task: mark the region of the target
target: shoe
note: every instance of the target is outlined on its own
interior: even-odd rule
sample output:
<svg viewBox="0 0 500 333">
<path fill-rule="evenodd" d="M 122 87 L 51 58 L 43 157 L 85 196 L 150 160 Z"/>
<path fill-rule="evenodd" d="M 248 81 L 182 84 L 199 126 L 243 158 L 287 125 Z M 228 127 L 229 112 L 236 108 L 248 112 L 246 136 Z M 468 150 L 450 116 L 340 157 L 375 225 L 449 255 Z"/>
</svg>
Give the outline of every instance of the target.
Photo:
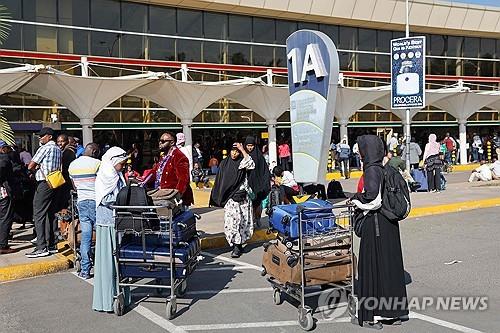
<svg viewBox="0 0 500 333">
<path fill-rule="evenodd" d="M 233 248 L 233 252 L 232 250 L 231 257 L 234 258 L 239 258 L 241 255 L 241 245 L 234 245 Z"/>
<path fill-rule="evenodd" d="M 29 258 L 35 258 L 49 256 L 50 254 L 46 247 L 45 249 L 39 250 L 35 248 L 32 252 L 24 254 Z"/>
<path fill-rule="evenodd" d="M 37 237 L 36 237 L 30 241 L 32 244 L 36 244 L 37 242 Z"/>
<path fill-rule="evenodd" d="M 92 277 L 89 273 L 79 272 L 78 274 L 78 278 L 79 277 L 85 280 L 90 279 Z"/>
<path fill-rule="evenodd" d="M 363 321 L 363 323 L 362 327 L 365 328 L 369 328 L 379 330 L 383 329 L 383 327 L 382 323 L 378 321 L 374 322 Z"/>
<path fill-rule="evenodd" d="M 58 250 L 56 246 L 52 247 L 50 247 L 49 246 L 48 251 L 50 254 L 54 254 L 58 253 Z"/>
<path fill-rule="evenodd" d="M 3 248 L 0 248 L 0 255 L 6 254 L 10 254 L 13 253 L 18 252 L 18 250 L 10 248 L 11 247 L 7 247 Z"/>
<path fill-rule="evenodd" d="M 390 319 L 383 319 L 379 320 L 379 324 L 380 323 L 384 325 L 397 326 L 402 325 L 402 320 L 399 318 L 394 318 Z"/>
</svg>

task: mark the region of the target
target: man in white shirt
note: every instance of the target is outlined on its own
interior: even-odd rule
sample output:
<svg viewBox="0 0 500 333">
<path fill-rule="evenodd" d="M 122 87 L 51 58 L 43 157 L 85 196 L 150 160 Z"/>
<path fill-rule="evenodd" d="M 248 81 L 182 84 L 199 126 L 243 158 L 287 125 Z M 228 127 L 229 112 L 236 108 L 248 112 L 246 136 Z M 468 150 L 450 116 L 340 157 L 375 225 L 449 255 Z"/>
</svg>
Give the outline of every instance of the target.
<svg viewBox="0 0 500 333">
<path fill-rule="evenodd" d="M 481 160 L 480 165 L 481 166 L 472 171 L 471 175 L 469 179 L 469 182 L 473 182 L 478 180 L 485 181 L 491 181 L 492 179 L 492 172 L 491 167 L 487 164 L 485 160 Z"/>
<path fill-rule="evenodd" d="M 499 159 L 495 159 L 495 161 L 491 164 L 492 178 L 495 179 L 500 179 L 500 161 Z M 497 154 L 499 154 L 500 156 L 500 148 L 497 148 Z"/>
<path fill-rule="evenodd" d="M 178 149 L 188 158 L 189 162 L 189 174 L 191 178 L 191 171 L 193 168 L 193 162 L 192 151 L 186 147 L 185 146 L 185 140 L 186 142 L 185 135 L 182 133 L 177 133 L 176 136 L 176 144 Z"/>
<path fill-rule="evenodd" d="M 279 186 L 280 192 L 280 201 L 287 203 L 293 202 L 293 196 L 298 195 L 299 193 L 299 187 L 293 176 L 293 174 L 289 171 L 284 171 L 281 166 L 277 166 L 273 168 L 274 181 L 275 185 Z"/>
</svg>

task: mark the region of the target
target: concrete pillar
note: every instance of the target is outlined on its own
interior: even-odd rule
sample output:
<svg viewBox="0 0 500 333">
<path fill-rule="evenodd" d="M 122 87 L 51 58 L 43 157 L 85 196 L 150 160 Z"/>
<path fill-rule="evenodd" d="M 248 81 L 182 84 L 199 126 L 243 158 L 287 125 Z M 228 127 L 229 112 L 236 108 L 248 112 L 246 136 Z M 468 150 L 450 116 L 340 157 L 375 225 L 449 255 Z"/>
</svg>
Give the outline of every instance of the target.
<svg viewBox="0 0 500 333">
<path fill-rule="evenodd" d="M 344 136 L 347 140 L 347 144 L 348 142 L 348 132 L 347 127 L 349 120 L 347 119 L 341 119 L 339 120 L 340 130 L 340 137 L 339 142 L 341 142 L 344 138 Z"/>
<path fill-rule="evenodd" d="M 192 132 L 191 128 L 192 124 L 192 120 L 190 119 L 182 119 L 181 122 L 183 133 L 185 136 L 185 146 L 187 151 L 190 169 L 190 173 L 192 168 L 193 163 L 192 152 L 193 147 L 192 136 Z"/>
<path fill-rule="evenodd" d="M 267 123 L 269 137 L 268 141 L 269 155 L 269 164 L 272 165 L 274 161 L 277 165 L 278 160 L 276 159 L 278 158 L 277 153 L 277 137 L 276 130 L 277 120 L 275 119 L 268 119 L 270 120 L 266 120 L 266 125 Z"/>
<path fill-rule="evenodd" d="M 466 131 L 466 119 L 459 119 L 459 132 L 460 152 L 460 164 L 467 164 L 467 149 L 466 144 L 467 146 Z"/>
<path fill-rule="evenodd" d="M 93 142 L 93 133 L 92 128 L 94 124 L 94 119 L 90 118 L 83 118 L 79 120 L 82 127 L 82 142 L 83 146 L 87 145 L 89 143 Z"/>
</svg>

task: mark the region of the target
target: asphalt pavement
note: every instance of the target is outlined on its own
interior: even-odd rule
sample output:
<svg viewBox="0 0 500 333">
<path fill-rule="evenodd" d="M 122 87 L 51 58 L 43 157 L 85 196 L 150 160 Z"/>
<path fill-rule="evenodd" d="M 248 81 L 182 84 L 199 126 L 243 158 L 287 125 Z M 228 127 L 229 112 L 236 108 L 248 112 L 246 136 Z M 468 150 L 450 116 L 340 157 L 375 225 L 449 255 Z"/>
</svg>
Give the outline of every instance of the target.
<svg viewBox="0 0 500 333">
<path fill-rule="evenodd" d="M 297 311 L 292 302 L 286 301 L 281 305 L 274 305 L 271 285 L 260 274 L 262 247 L 256 243 L 248 246 L 244 255 L 237 260 L 229 258 L 229 249 L 206 252 L 197 270 L 189 279 L 187 295 L 178 300 L 178 316 L 170 321 L 165 319 L 165 298 L 160 296 L 152 289 L 137 288 L 134 292 L 134 304 L 123 317 L 105 313 L 98 313 L 91 310 L 92 280 L 82 281 L 72 271 L 0 284 L 0 332 L 149 332 L 186 332 L 190 331 L 239 332 L 302 332 L 297 323 Z M 500 234 L 499 207 L 460 213 L 409 219 L 401 223 L 401 228 L 405 268 L 408 273 L 408 297 L 423 297 L 478 296 L 487 297 L 488 310 L 484 311 L 442 311 L 433 306 L 424 309 L 413 308 L 409 320 L 399 327 L 384 327 L 384 331 L 397 332 L 498 332 L 500 328 L 500 287 L 498 280 L 500 269 L 497 263 L 500 252 L 496 235 Z M 350 324 L 346 314 L 341 311 L 333 321 L 324 316 L 330 312 L 315 311 L 316 332 L 365 332 L 366 330 Z M 313 297 L 306 302 L 314 308 L 319 301 Z"/>
</svg>

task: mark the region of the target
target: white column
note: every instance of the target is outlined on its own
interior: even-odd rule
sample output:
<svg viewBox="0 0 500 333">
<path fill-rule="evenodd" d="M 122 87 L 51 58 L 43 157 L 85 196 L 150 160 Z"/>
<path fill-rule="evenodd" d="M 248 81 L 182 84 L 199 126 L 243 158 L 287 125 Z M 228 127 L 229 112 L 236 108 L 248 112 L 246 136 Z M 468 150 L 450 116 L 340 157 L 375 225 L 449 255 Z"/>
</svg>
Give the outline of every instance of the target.
<svg viewBox="0 0 500 333">
<path fill-rule="evenodd" d="M 466 144 L 467 146 L 466 133 L 466 119 L 459 119 L 459 131 L 460 151 L 460 164 L 467 164 L 467 151 Z"/>
<path fill-rule="evenodd" d="M 339 120 L 340 130 L 340 137 L 339 142 L 340 142 L 346 137 L 348 144 L 348 133 L 347 126 L 349 121 L 347 120 L 349 119 L 341 119 Z"/>
<path fill-rule="evenodd" d="M 275 119 L 268 119 L 270 120 L 266 120 L 266 125 L 267 123 L 269 137 L 268 141 L 269 157 L 269 164 L 272 165 L 274 161 L 276 164 L 274 165 L 277 165 L 277 139 L 276 130 L 277 120 Z"/>
<path fill-rule="evenodd" d="M 83 146 L 87 145 L 89 143 L 93 142 L 93 133 L 92 128 L 94 124 L 94 119 L 90 118 L 83 118 L 79 120 L 82 127 L 82 142 Z"/>
<path fill-rule="evenodd" d="M 192 138 L 192 132 L 191 128 L 192 124 L 192 120 L 190 119 L 182 119 L 181 122 L 183 133 L 185 136 L 185 146 L 187 149 L 190 171 L 191 172 L 192 167 L 193 163 L 192 152 L 193 147 L 191 146 L 193 145 Z"/>
</svg>

